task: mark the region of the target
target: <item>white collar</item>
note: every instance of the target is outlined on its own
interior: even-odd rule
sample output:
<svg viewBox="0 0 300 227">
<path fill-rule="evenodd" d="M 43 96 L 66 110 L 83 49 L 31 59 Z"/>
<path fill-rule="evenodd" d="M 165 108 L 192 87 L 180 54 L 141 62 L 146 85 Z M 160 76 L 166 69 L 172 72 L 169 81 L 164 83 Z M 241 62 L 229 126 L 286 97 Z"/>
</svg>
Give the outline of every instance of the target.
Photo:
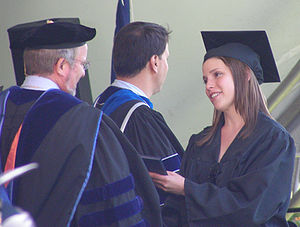
<svg viewBox="0 0 300 227">
<path fill-rule="evenodd" d="M 115 79 L 113 83 L 110 85 L 113 86 L 126 89 L 130 90 L 136 94 L 140 96 L 144 96 L 144 97 L 148 98 L 146 94 L 140 89 L 134 85 L 132 84 L 121 80 Z"/>
<path fill-rule="evenodd" d="M 22 85 L 21 84 L 21 88 L 32 90 L 38 90 L 45 91 L 51 89 L 59 89 L 58 85 L 51 80 L 47 78 L 36 75 L 29 75 L 27 76 L 26 76 L 24 81 Z"/>
</svg>

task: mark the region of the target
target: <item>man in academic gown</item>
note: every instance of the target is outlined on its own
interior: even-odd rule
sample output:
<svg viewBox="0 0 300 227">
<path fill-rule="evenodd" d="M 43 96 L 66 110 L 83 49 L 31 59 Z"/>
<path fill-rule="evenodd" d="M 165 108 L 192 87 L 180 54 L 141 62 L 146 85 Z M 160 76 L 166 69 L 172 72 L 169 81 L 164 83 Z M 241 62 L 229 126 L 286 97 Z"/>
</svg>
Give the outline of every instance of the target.
<svg viewBox="0 0 300 227">
<path fill-rule="evenodd" d="M 38 226 L 146 226 L 147 222 L 150 226 L 161 226 L 161 217 L 159 207 L 159 200 L 153 184 L 143 163 L 132 146 L 115 125 L 113 121 L 100 111 L 74 97 L 79 79 L 85 75 L 85 70 L 88 66 L 87 57 L 87 46 L 85 42 L 91 40 L 96 34 L 95 29 L 78 24 L 66 22 L 45 21 L 44 23 L 32 23 L 14 26 L 11 31 L 16 33 L 11 43 L 11 48 L 24 50 L 24 63 L 26 78 L 21 87 L 14 86 L 4 91 L 0 95 L 1 116 L 6 116 L 0 120 L 0 142 L 2 169 L 4 171 L 32 162 L 38 162 L 39 168 L 5 186 L 14 205 L 18 206 L 30 212 Z"/>
<path fill-rule="evenodd" d="M 127 25 L 121 29 L 114 40 L 113 53 L 113 67 L 116 74 L 116 80 L 96 99 L 95 106 L 101 109 L 114 120 L 140 154 L 154 157 L 163 158 L 170 156 L 174 159 L 166 169 L 171 170 L 180 169 L 180 158 L 183 153 L 183 149 L 179 142 L 166 123 L 162 115 L 153 109 L 153 105 L 150 100 L 150 97 L 160 91 L 166 78 L 168 70 L 168 64 L 167 60 L 169 55 L 168 42 L 169 32 L 163 27 L 154 23 L 140 22 L 134 22 Z"/>
</svg>

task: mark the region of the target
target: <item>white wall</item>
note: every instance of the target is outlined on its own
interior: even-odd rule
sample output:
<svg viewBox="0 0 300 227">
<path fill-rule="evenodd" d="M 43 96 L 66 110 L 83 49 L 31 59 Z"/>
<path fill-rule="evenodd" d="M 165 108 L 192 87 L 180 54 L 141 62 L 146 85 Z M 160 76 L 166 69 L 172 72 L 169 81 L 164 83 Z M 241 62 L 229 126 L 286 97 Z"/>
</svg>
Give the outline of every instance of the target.
<svg viewBox="0 0 300 227">
<path fill-rule="evenodd" d="M 200 30 L 239 30 L 262 29 L 267 31 L 281 77 L 284 78 L 300 57 L 300 0 L 294 0 L 231 0 L 227 1 L 219 0 L 204 1 L 200 0 L 133 0 L 134 20 L 141 20 L 154 22 L 169 27 L 172 31 L 170 43 L 169 74 L 162 91 L 153 97 L 154 107 L 162 113 L 174 132 L 185 147 L 191 134 L 199 131 L 211 122 L 212 107 L 204 94 L 201 69 L 202 58 L 204 54 L 204 48 L 200 34 Z M 114 28 L 117 0 L 54 0 L 50 1 L 38 0 L 0 0 L 0 7 L 0 85 L 4 85 L 5 88 L 15 84 L 14 75 L 9 47 L 8 36 L 6 30 L 16 24 L 57 17 L 79 17 L 82 24 L 97 28 L 97 37 L 89 43 L 89 59 L 92 64 L 89 71 L 93 97 L 95 98 L 110 83 L 110 71 L 111 51 Z M 261 87 L 267 96 L 278 86 L 268 84 Z"/>
</svg>

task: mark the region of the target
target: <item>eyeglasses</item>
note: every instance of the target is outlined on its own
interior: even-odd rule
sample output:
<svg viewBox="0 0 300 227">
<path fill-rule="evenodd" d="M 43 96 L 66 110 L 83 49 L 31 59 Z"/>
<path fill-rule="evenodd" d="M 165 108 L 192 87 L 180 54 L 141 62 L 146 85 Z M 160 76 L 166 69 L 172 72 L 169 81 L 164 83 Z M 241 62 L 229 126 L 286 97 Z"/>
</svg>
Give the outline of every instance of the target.
<svg viewBox="0 0 300 227">
<path fill-rule="evenodd" d="M 82 66 L 84 70 L 87 70 L 89 68 L 90 64 L 90 62 L 88 61 L 83 61 L 76 59 L 74 59 L 74 60 L 79 62 Z"/>
</svg>

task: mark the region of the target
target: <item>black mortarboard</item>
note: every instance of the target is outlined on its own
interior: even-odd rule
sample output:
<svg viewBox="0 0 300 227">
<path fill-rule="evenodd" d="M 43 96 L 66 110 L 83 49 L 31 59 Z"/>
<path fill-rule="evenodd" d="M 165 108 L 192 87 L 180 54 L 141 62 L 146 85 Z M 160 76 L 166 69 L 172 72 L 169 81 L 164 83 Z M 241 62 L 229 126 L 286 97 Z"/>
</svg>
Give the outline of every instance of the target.
<svg viewBox="0 0 300 227">
<path fill-rule="evenodd" d="M 8 29 L 8 32 L 12 38 L 10 41 L 10 49 L 23 49 L 27 48 L 40 49 L 54 49 L 71 48 L 81 46 L 86 42 L 94 38 L 96 34 L 96 30 L 82 25 L 78 23 L 73 23 L 64 21 L 46 20 L 41 21 L 33 22 L 30 23 L 20 24 Z"/>
<path fill-rule="evenodd" d="M 201 32 L 205 47 L 207 52 L 204 57 L 204 61 L 209 58 L 219 56 L 235 58 L 248 65 L 254 73 L 259 83 L 260 84 L 266 82 L 280 82 L 280 78 L 268 39 L 267 35 L 265 31 L 203 31 Z"/>
</svg>

